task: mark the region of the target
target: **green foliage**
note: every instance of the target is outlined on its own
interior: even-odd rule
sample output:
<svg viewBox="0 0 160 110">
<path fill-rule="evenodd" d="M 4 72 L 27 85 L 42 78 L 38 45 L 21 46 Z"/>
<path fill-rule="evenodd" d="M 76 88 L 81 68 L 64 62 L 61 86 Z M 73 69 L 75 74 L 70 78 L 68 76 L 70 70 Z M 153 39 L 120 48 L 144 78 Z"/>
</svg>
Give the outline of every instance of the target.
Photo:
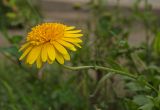
<svg viewBox="0 0 160 110">
<path fill-rule="evenodd" d="M 0 56 L 2 60 L 0 62 L 0 109 L 7 110 L 160 110 L 160 71 L 159 67 L 160 65 L 159 61 L 160 59 L 159 55 L 160 51 L 160 37 L 158 16 L 153 13 L 152 6 L 145 0 L 136 0 L 131 8 L 129 16 L 121 12 L 119 0 L 117 0 L 117 5 L 112 9 L 108 8 L 107 0 L 92 0 L 87 5 L 92 16 L 87 22 L 87 28 L 84 34 L 85 34 L 83 48 L 71 55 L 72 59 L 70 63 L 66 63 L 74 66 L 81 65 L 97 65 L 109 67 L 123 72 L 132 73 L 132 75 L 139 76 L 135 79 L 120 75 L 115 75 L 114 72 L 108 72 L 100 70 L 80 70 L 75 72 L 63 69 L 63 67 L 55 63 L 51 65 L 47 65 L 44 70 L 38 70 L 33 67 L 29 67 L 22 63 L 20 63 L 18 59 L 21 53 L 18 52 L 19 47 L 22 43 L 23 37 L 22 35 L 10 35 L 8 32 L 9 29 L 16 28 L 20 25 L 21 29 L 25 29 L 41 21 L 41 17 L 37 11 L 37 7 L 32 4 L 30 0 L 8 0 L 5 5 L 3 1 L 0 1 L 0 13 L 1 17 L 0 22 L 0 31 L 7 42 L 7 46 L 1 46 L 0 51 L 3 56 Z M 132 33 L 132 29 L 135 28 L 135 22 L 139 23 L 144 27 L 145 35 L 145 40 L 136 45 L 132 45 L 128 42 L 129 38 Z M 74 8 L 77 10 L 84 8 L 77 4 Z M 142 11 L 139 4 L 143 4 L 144 10 Z"/>
<path fill-rule="evenodd" d="M 160 52 L 160 32 L 157 32 L 157 35 L 155 36 L 154 45 L 153 43 L 153 48 L 155 52 L 155 53 L 159 54 Z"/>
<path fill-rule="evenodd" d="M 70 110 L 70 108 L 80 110 L 85 106 L 86 102 L 85 97 L 80 97 L 80 93 L 78 93 L 76 88 L 76 84 L 74 80 L 72 80 L 75 75 L 70 76 L 68 79 L 63 79 L 63 75 L 59 74 L 60 70 L 55 68 L 51 69 L 47 69 L 49 70 L 44 73 L 49 75 L 47 76 L 46 76 L 45 80 L 41 80 L 37 79 L 35 75 L 27 72 L 23 70 L 18 67 L 17 66 L 10 69 L 7 68 L 12 66 L 10 64 L 4 65 L 3 66 L 1 62 L 0 68 L 1 72 L 0 85 L 0 108 L 2 108 L 5 110 L 9 109 L 18 110 L 24 109 L 25 110 L 31 109 L 35 110 L 46 109 L 53 109 Z M 54 74 L 49 74 L 49 72 L 54 70 Z M 10 77 L 14 78 L 11 81 Z M 17 70 L 16 72 L 14 71 Z"/>
</svg>

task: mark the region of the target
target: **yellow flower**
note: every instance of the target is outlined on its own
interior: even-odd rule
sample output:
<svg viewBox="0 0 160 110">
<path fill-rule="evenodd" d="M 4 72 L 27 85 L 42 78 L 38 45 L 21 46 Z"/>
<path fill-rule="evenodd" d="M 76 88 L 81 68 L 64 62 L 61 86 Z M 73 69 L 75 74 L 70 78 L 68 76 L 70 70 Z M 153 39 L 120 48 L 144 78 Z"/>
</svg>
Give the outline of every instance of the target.
<svg viewBox="0 0 160 110">
<path fill-rule="evenodd" d="M 50 64 L 54 62 L 56 58 L 56 60 L 61 64 L 64 64 L 64 60 L 70 60 L 70 56 L 66 48 L 73 51 L 76 51 L 76 47 L 82 48 L 81 47 L 79 44 L 83 41 L 79 38 L 83 36 L 83 34 L 79 33 L 82 31 L 80 30 L 75 30 L 75 27 L 73 26 L 68 26 L 58 23 L 43 23 L 43 24 L 33 27 L 31 32 L 29 32 L 26 41 L 26 43 L 22 45 L 19 51 L 23 51 L 23 53 L 19 59 L 20 60 L 26 58 L 26 63 L 30 64 L 30 65 L 34 64 L 35 61 L 37 65 L 37 68 L 40 68 L 44 62 L 48 62 Z"/>
</svg>

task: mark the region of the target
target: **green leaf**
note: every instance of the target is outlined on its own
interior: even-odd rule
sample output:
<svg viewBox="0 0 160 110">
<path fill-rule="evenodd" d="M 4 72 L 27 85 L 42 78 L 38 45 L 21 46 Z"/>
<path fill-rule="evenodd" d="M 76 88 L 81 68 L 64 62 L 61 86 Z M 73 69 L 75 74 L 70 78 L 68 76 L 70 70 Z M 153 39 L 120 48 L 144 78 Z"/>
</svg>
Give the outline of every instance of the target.
<svg viewBox="0 0 160 110">
<path fill-rule="evenodd" d="M 18 48 L 16 46 L 12 46 L 10 47 L 2 47 L 0 48 L 0 52 L 2 52 L 9 57 L 13 57 L 13 55 L 16 59 L 17 58 L 19 57 Z"/>
<path fill-rule="evenodd" d="M 1 81 L 2 83 L 5 88 L 11 103 L 11 105 L 10 105 L 12 109 L 13 110 L 18 110 L 16 104 L 17 100 L 16 102 L 16 98 L 12 88 L 11 85 L 9 85 L 6 81 L 2 80 Z"/>
<path fill-rule="evenodd" d="M 118 45 L 121 47 L 125 48 L 129 48 L 129 45 L 127 41 L 125 40 L 120 40 L 119 42 L 118 40 Z"/>
<path fill-rule="evenodd" d="M 12 12 L 8 12 L 6 15 L 7 17 L 12 19 L 16 18 L 16 14 Z"/>
<path fill-rule="evenodd" d="M 107 14 L 102 15 L 99 19 L 97 23 L 97 27 L 96 32 L 97 35 L 103 37 L 110 37 L 111 26 L 111 22 L 112 18 L 110 14 L 106 13 Z"/>
<path fill-rule="evenodd" d="M 150 101 L 146 96 L 142 95 L 138 95 L 134 97 L 133 102 L 137 104 L 137 105 L 141 105 L 142 106 L 150 102 Z"/>
<path fill-rule="evenodd" d="M 134 92 L 136 92 L 144 90 L 145 89 L 141 87 L 138 83 L 134 82 L 130 82 L 126 84 L 126 87 L 130 90 Z"/>
<path fill-rule="evenodd" d="M 156 36 L 153 43 L 153 49 L 156 54 L 159 54 L 160 52 L 160 32 L 157 32 Z"/>
<path fill-rule="evenodd" d="M 22 41 L 23 37 L 20 35 L 15 35 L 10 39 L 13 44 L 18 44 Z"/>
<path fill-rule="evenodd" d="M 138 105 L 136 104 L 130 99 L 125 98 L 124 101 L 125 99 L 125 105 L 127 109 L 125 110 L 138 110 Z"/>
<path fill-rule="evenodd" d="M 111 30 L 113 31 L 110 31 L 111 35 L 115 36 L 118 35 L 123 31 L 122 28 L 118 27 L 113 27 Z"/>
<path fill-rule="evenodd" d="M 153 110 L 154 105 L 152 104 L 154 103 L 148 103 L 144 105 L 139 108 L 141 110 Z"/>
</svg>

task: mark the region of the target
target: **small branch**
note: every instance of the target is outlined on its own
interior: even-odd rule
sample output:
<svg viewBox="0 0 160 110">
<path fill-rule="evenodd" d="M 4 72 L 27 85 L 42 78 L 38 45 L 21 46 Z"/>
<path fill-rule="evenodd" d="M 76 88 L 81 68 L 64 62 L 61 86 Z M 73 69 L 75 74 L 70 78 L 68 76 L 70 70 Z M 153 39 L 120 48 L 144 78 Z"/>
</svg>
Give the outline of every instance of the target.
<svg viewBox="0 0 160 110">
<path fill-rule="evenodd" d="M 133 79 L 137 79 L 137 76 L 134 75 L 123 71 L 110 68 L 106 67 L 98 66 L 86 66 L 72 67 L 64 65 L 63 65 L 65 68 L 72 70 L 80 70 L 89 69 L 102 70 L 113 72 L 117 74 L 118 74 L 122 75 L 127 76 Z"/>
<path fill-rule="evenodd" d="M 99 66 L 84 66 L 74 67 L 63 65 L 64 68 L 72 70 L 80 70 L 89 69 L 102 70 L 112 72 L 116 74 L 117 74 L 121 75 L 126 76 L 135 80 L 138 81 L 138 76 L 124 71 L 118 70 L 111 68 Z M 145 80 L 145 85 L 150 88 L 150 89 L 155 91 L 157 94 L 158 92 L 159 91 L 150 84 L 146 81 Z"/>
</svg>

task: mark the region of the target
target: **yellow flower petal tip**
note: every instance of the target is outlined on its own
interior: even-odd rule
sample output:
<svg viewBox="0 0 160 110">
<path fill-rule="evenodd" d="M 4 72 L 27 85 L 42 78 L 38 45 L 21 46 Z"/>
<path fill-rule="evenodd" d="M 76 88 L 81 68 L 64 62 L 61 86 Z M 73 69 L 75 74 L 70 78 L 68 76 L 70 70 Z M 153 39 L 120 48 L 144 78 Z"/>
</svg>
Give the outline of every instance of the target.
<svg viewBox="0 0 160 110">
<path fill-rule="evenodd" d="M 21 51 L 23 52 L 19 59 L 20 60 L 26 58 L 26 63 L 30 64 L 31 65 L 35 63 L 36 63 L 37 67 L 37 68 L 41 68 L 43 64 L 43 63 L 47 62 L 50 64 L 52 64 L 55 60 L 59 63 L 63 65 L 65 60 L 70 60 L 70 56 L 67 50 L 68 49 L 74 51 L 78 50 L 75 48 L 77 47 L 81 48 L 80 43 L 82 42 L 81 38 L 83 35 L 81 32 L 81 30 L 76 30 L 74 26 L 68 26 L 63 24 L 57 23 L 43 23 L 32 28 L 31 32 L 29 32 L 26 39 L 26 43 L 23 44 L 19 50 L 19 52 Z"/>
</svg>

